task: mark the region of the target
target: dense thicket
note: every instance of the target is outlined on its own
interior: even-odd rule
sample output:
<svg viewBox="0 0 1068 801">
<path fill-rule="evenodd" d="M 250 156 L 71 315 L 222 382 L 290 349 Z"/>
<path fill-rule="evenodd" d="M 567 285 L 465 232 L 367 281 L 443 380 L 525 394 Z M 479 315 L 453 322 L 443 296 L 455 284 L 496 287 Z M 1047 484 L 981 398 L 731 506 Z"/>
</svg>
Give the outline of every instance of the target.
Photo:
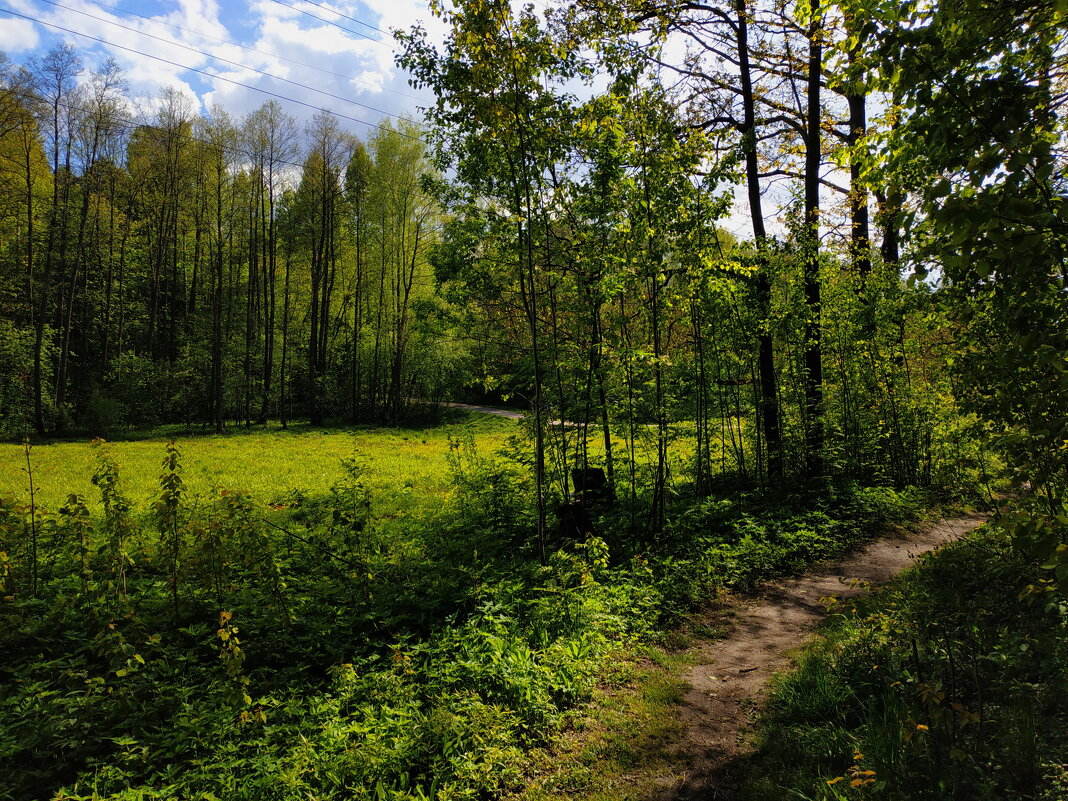
<svg viewBox="0 0 1068 801">
<path fill-rule="evenodd" d="M 318 114 L 303 129 L 272 100 L 238 121 L 218 107 L 198 117 L 187 98 L 171 90 L 139 109 L 125 93 L 123 75 L 110 60 L 91 70 L 70 46 L 59 46 L 22 69 L 7 65 L 0 76 L 0 179 L 5 189 L 0 218 L 0 280 L 3 286 L 2 434 L 51 433 L 74 425 L 97 432 L 164 421 L 204 422 L 221 431 L 227 421 L 254 422 L 299 417 L 397 420 L 411 397 L 439 397 L 454 361 L 431 285 L 427 254 L 440 226 L 439 212 L 420 184 L 427 167 L 419 130 L 412 122 L 382 123 L 364 144 L 327 113 Z"/>
</svg>

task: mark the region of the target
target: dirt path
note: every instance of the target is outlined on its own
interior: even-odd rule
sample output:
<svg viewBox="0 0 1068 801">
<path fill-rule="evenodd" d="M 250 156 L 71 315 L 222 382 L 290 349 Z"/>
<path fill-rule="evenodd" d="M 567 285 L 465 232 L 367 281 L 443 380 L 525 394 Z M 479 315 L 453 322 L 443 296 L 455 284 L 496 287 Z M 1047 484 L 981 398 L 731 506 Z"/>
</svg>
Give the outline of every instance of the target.
<svg viewBox="0 0 1068 801">
<path fill-rule="evenodd" d="M 918 555 L 959 537 L 983 523 L 983 516 L 973 515 L 926 526 L 922 530 L 877 540 L 859 551 L 812 574 L 767 584 L 735 605 L 730 634 L 724 639 L 699 643 L 690 651 L 695 660 L 683 677 L 688 685 L 680 714 L 685 733 L 675 748 L 679 763 L 689 767 L 684 777 L 652 794 L 651 801 L 732 799 L 735 795 L 730 766 L 732 761 L 748 752 L 742 734 L 763 699 L 769 678 L 789 665 L 788 652 L 802 644 L 826 611 L 820 599 L 835 596 L 842 598 L 861 595 L 874 585 L 884 582 L 913 562 Z"/>
<path fill-rule="evenodd" d="M 446 402 L 441 405 L 453 408 L 485 414 L 498 416 L 514 420 L 520 420 L 524 418 L 524 413 L 515 410 L 489 406 L 470 404 L 455 402 Z M 546 424 L 551 427 L 562 426 L 568 428 L 577 428 L 582 424 L 570 421 L 550 420 Z"/>
<path fill-rule="evenodd" d="M 519 420 L 523 418 L 523 413 L 513 410 L 481 405 L 470 404 L 455 402 L 446 402 L 442 404 L 447 407 L 485 414 L 493 415 L 515 420 Z"/>
</svg>

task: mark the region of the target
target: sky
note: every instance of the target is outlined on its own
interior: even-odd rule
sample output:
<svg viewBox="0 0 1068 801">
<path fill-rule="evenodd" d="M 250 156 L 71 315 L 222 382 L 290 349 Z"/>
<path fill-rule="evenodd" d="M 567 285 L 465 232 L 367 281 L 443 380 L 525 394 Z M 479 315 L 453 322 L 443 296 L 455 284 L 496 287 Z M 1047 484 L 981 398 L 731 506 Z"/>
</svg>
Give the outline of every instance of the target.
<svg viewBox="0 0 1068 801">
<path fill-rule="evenodd" d="M 300 121 L 306 121 L 321 107 L 335 112 L 346 127 L 364 138 L 382 117 L 408 115 L 418 118 L 418 107 L 429 105 L 429 92 L 412 89 L 406 73 L 394 65 L 394 43 L 389 31 L 421 22 L 434 36 L 443 30 L 422 0 L 121 0 L 0 0 L 0 49 L 19 64 L 64 41 L 76 46 L 90 69 L 111 54 L 125 70 L 131 96 L 148 108 L 164 86 L 177 88 L 194 100 L 198 111 L 206 112 L 216 103 L 238 118 L 273 98 Z"/>
</svg>

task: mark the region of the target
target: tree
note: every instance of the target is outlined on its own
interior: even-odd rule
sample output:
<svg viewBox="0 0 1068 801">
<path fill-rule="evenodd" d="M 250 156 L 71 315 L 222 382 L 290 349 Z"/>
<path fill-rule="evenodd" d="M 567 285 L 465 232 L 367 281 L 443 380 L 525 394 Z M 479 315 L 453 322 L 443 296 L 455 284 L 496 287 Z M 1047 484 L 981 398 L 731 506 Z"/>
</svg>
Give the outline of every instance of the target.
<svg viewBox="0 0 1068 801">
<path fill-rule="evenodd" d="M 425 149 L 418 126 L 403 121 L 397 129 L 385 123 L 370 140 L 373 165 L 369 176 L 366 206 L 372 213 L 372 237 L 378 241 L 380 286 L 389 286 L 389 299 L 379 298 L 380 306 L 386 299 L 390 307 L 386 310 L 389 330 L 389 372 L 383 412 L 386 420 L 393 424 L 400 421 L 407 399 L 404 375 L 411 334 L 411 307 L 418 282 L 424 284 L 430 278 L 426 252 L 437 236 L 436 203 L 424 192 L 422 180 L 430 172 L 424 156 Z M 379 330 L 383 327 L 380 315 Z"/>
<path fill-rule="evenodd" d="M 41 367 L 46 317 L 49 313 L 49 291 L 54 283 L 57 291 L 53 320 L 57 330 L 65 317 L 66 297 L 64 293 L 66 282 L 63 272 L 68 254 L 69 210 L 71 183 L 71 155 L 78 111 L 76 78 L 83 68 L 81 58 L 71 45 L 56 45 L 43 59 L 31 62 L 30 69 L 34 82 L 34 90 L 42 102 L 34 105 L 39 114 L 39 124 L 46 133 L 47 151 L 51 158 L 53 181 L 52 200 L 49 209 L 44 260 L 43 280 L 39 286 L 34 358 L 35 421 L 39 416 L 36 410 L 42 406 L 39 397 L 43 391 Z M 57 410 L 61 412 L 65 387 L 60 383 L 61 375 L 57 373 L 53 396 Z M 43 420 L 38 428 L 43 431 Z"/>
<path fill-rule="evenodd" d="M 350 388 L 351 396 L 351 420 L 356 423 L 360 417 L 362 388 L 361 357 L 365 307 L 368 303 L 366 279 L 367 255 L 370 213 L 368 199 L 371 181 L 372 162 L 363 143 L 356 142 L 345 175 L 345 195 L 352 217 L 352 228 L 354 240 L 354 269 L 351 294 L 353 307 L 352 328 Z"/>
<path fill-rule="evenodd" d="M 1064 297 L 1068 284 L 1068 189 L 1062 152 L 1066 134 L 1062 111 L 1068 92 L 1063 79 L 1068 57 L 1063 38 L 1064 9 L 1052 0 L 1024 0 L 1008 3 L 954 1 L 923 9 L 875 3 L 871 25 L 879 32 L 871 47 L 885 81 L 895 89 L 903 114 L 880 156 L 887 162 L 893 186 L 917 192 L 920 206 L 907 228 L 917 257 L 917 275 L 926 278 L 937 265 L 958 326 L 956 369 L 962 381 L 962 402 L 1005 431 L 1002 440 L 1045 508 L 1033 527 L 1056 526 L 1066 484 L 1068 405 L 1063 369 L 1068 343 Z M 910 26 L 901 25 L 904 13 L 911 13 Z"/>
<path fill-rule="evenodd" d="M 310 267 L 309 327 L 307 396 L 312 425 L 321 425 L 324 420 L 323 402 L 332 319 L 332 302 L 338 274 L 341 222 L 343 217 L 341 176 L 348 163 L 354 139 L 341 130 L 336 117 L 326 112 L 319 112 L 305 130 L 311 150 L 303 166 L 302 179 L 297 191 L 297 201 L 306 220 L 307 230 L 305 241 Z"/>
<path fill-rule="evenodd" d="M 209 384 L 210 416 L 215 431 L 222 434 L 225 429 L 225 352 L 224 307 L 228 306 L 227 277 L 229 263 L 233 252 L 235 201 L 233 166 L 237 150 L 238 134 L 228 114 L 220 108 L 214 108 L 211 117 L 200 123 L 198 157 L 202 162 L 205 195 L 209 198 L 209 218 L 206 226 L 208 246 L 207 260 L 210 267 L 210 283 L 211 333 L 210 337 L 211 363 Z"/>
<path fill-rule="evenodd" d="M 11 405 L 6 414 L 16 418 L 3 423 L 9 433 L 24 434 L 30 426 L 39 435 L 45 434 L 45 410 L 50 407 L 41 390 L 48 371 L 45 313 L 47 301 L 39 296 L 47 292 L 39 263 L 41 219 L 52 189 L 52 181 L 34 108 L 38 101 L 33 90 L 33 77 L 25 70 L 13 70 L 4 60 L 0 73 L 0 175 L 4 197 L 11 200 L 12 206 L 3 205 L 3 221 L 5 233 L 10 232 L 17 269 L 8 293 L 13 297 L 22 296 L 24 303 L 9 312 L 19 328 L 8 333 L 14 338 L 17 329 L 21 340 L 29 333 L 31 340 L 29 374 L 10 375 L 5 382 L 20 388 L 19 403 Z"/>
<path fill-rule="evenodd" d="M 532 376 L 529 401 L 533 420 L 535 476 L 538 514 L 537 539 L 540 556 L 545 559 L 546 506 L 545 369 L 541 323 L 544 289 L 540 276 L 549 231 L 544 192 L 550 167 L 560 159 L 562 144 L 558 135 L 570 105 L 546 86 L 548 80 L 558 85 L 579 73 L 579 61 L 540 27 L 529 5 L 516 16 L 508 3 L 497 0 L 472 0 L 459 3 L 453 12 L 435 4 L 432 9 L 451 29 L 443 51 L 436 50 L 419 27 L 401 38 L 405 48 L 398 61 L 415 75 L 417 85 L 433 87 L 437 100 L 427 116 L 434 125 L 439 169 L 455 169 L 455 184 L 466 211 L 480 202 L 487 205 L 479 216 L 488 216 L 495 227 L 506 226 L 512 230 L 509 249 L 518 285 L 531 360 Z"/>
<path fill-rule="evenodd" d="M 297 154 L 297 129 L 295 119 L 284 111 L 276 101 L 270 100 L 247 117 L 243 127 L 243 135 L 246 151 L 251 159 L 254 181 L 253 240 L 260 236 L 259 249 L 254 243 L 250 247 L 250 268 L 258 263 L 262 272 L 260 283 L 262 295 L 260 303 L 263 310 L 262 331 L 262 380 L 260 386 L 260 407 L 257 422 L 266 423 L 269 414 L 274 365 L 276 318 L 277 309 L 276 292 L 278 242 L 276 220 L 277 216 L 276 207 L 282 188 L 283 169 Z"/>
</svg>

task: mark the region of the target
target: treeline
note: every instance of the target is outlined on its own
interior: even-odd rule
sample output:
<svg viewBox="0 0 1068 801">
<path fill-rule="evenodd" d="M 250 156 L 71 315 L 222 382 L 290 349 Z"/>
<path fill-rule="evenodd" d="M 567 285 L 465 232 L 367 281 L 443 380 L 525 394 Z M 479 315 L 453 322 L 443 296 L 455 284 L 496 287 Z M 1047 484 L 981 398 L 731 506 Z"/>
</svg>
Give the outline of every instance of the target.
<svg viewBox="0 0 1068 801">
<path fill-rule="evenodd" d="M 412 122 L 382 123 L 364 143 L 323 111 L 302 127 L 273 100 L 238 120 L 219 107 L 197 116 L 185 95 L 167 89 L 152 103 L 130 99 L 121 70 L 111 60 L 89 70 L 76 50 L 62 44 L 22 68 L 4 62 L 0 82 L 0 326 L 0 431 L 7 436 L 61 431 L 74 425 L 101 433 L 125 425 L 199 421 L 221 431 L 229 420 L 249 424 L 294 418 L 394 421 L 404 414 L 408 398 L 439 396 L 454 359 L 444 333 L 444 310 L 432 291 L 427 255 L 440 227 L 440 214 L 420 182 L 428 170 L 419 128 Z"/>
<path fill-rule="evenodd" d="M 272 103 L 237 124 L 219 110 L 197 120 L 174 95 L 164 95 L 151 125 L 122 123 L 122 78 L 108 64 L 82 80 L 77 55 L 65 48 L 6 76 L 4 255 L 8 427 L 28 419 L 38 431 L 60 428 L 67 420 L 258 422 L 275 416 L 397 421 L 409 401 L 455 393 L 472 380 L 528 408 L 542 535 L 551 501 L 572 499 L 574 467 L 602 466 L 616 494 L 631 501 L 635 528 L 662 530 L 671 498 L 687 484 L 700 495 L 722 485 L 784 486 L 832 477 L 893 484 L 958 483 L 958 471 L 980 469 L 959 399 L 999 431 L 1025 425 L 1047 474 L 1059 468 L 1055 392 L 1063 268 L 1063 167 L 1060 162 L 1063 45 L 1054 35 L 1059 12 L 1048 2 L 1023 3 L 990 43 L 938 39 L 938 53 L 924 54 L 917 26 L 938 37 L 971 11 L 814 0 L 797 6 L 742 0 L 729 7 L 585 2 L 547 11 L 471 1 L 440 12 L 450 33 L 439 45 L 418 29 L 400 36 L 402 66 L 436 94 L 425 135 L 407 124 L 383 127 L 363 149 L 328 115 L 316 116 L 303 133 Z M 748 200 L 744 238 L 723 232 L 737 185 Z M 672 60 L 669 42 L 693 42 L 689 60 Z M 1048 349 L 1037 369 L 1021 357 L 1037 344 Z M 945 67 L 955 58 L 969 65 L 962 78 Z M 1038 326 L 1027 341 L 1020 320 Z"/>
</svg>

